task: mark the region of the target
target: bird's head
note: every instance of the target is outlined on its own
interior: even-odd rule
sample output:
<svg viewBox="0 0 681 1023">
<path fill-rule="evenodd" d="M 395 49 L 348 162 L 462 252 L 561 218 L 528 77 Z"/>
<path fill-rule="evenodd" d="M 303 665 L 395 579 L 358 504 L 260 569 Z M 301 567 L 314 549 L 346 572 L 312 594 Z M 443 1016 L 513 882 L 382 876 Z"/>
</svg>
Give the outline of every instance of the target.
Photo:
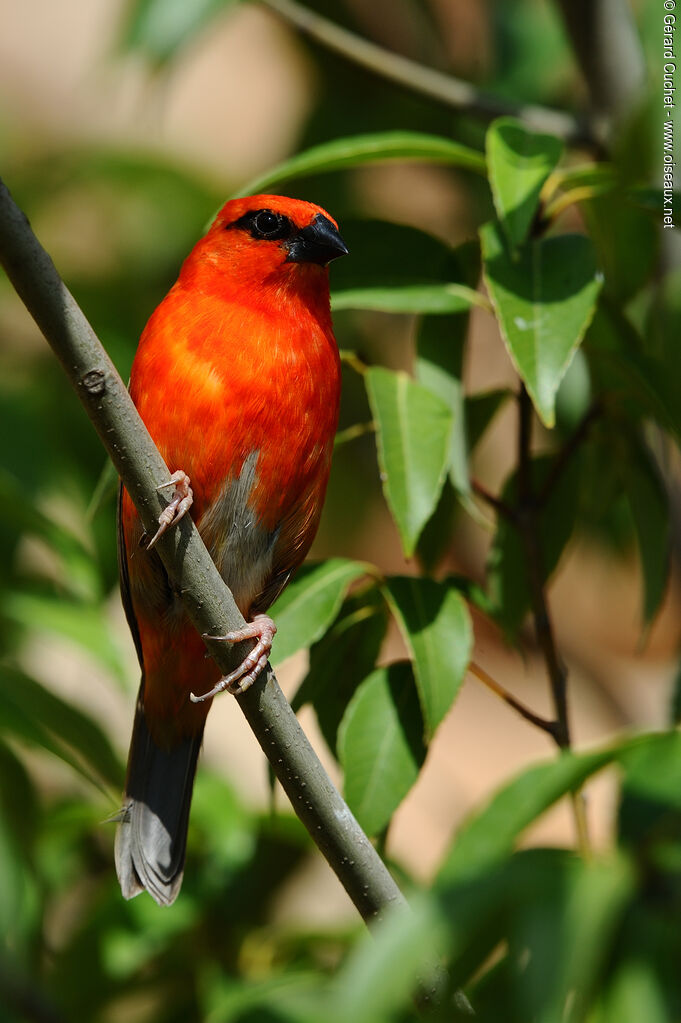
<svg viewBox="0 0 681 1023">
<path fill-rule="evenodd" d="M 216 283 L 221 279 L 227 287 L 239 283 L 248 288 L 318 289 L 322 284 L 326 291 L 327 267 L 330 261 L 348 252 L 340 234 L 337 223 L 320 207 L 312 203 L 280 196 L 262 194 L 231 200 L 223 206 L 206 234 L 195 247 L 185 265 L 185 272 L 215 275 Z"/>
</svg>

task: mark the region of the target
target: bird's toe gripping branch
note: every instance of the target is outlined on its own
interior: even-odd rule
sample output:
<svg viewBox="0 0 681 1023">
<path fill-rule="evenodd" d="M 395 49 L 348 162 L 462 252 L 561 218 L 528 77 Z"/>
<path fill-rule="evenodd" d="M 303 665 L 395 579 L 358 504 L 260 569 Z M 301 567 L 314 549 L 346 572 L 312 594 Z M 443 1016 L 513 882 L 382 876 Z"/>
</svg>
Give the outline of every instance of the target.
<svg viewBox="0 0 681 1023">
<path fill-rule="evenodd" d="M 235 670 L 221 679 L 212 690 L 199 696 L 190 693 L 190 700 L 195 703 L 203 702 L 226 690 L 235 695 L 239 695 L 251 686 L 266 666 L 274 637 L 277 629 L 273 620 L 265 614 L 257 614 L 252 621 L 240 629 L 221 636 L 204 636 L 213 640 L 237 643 L 253 638 L 257 640 L 252 650 Z"/>
<path fill-rule="evenodd" d="M 155 488 L 161 490 L 174 486 L 175 488 L 172 499 L 159 516 L 159 529 L 146 546 L 147 551 L 151 549 L 162 535 L 172 526 L 177 525 L 193 504 L 193 494 L 190 477 L 182 470 L 176 470 L 168 481 Z"/>
</svg>

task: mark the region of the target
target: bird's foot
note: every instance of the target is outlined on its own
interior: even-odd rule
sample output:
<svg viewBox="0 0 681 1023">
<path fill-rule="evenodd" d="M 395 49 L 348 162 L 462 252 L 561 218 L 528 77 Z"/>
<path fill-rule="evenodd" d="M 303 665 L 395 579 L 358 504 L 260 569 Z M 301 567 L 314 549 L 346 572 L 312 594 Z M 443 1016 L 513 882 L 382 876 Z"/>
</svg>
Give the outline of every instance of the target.
<svg viewBox="0 0 681 1023">
<path fill-rule="evenodd" d="M 270 617 L 264 614 L 257 614 L 253 620 L 242 628 L 221 636 L 204 636 L 213 640 L 237 643 L 253 638 L 258 640 L 253 648 L 236 669 L 228 675 L 222 678 L 210 692 L 197 696 L 191 693 L 190 698 L 193 703 L 203 702 L 226 690 L 233 695 L 239 695 L 248 689 L 266 667 L 274 636 L 277 630 L 275 623 Z"/>
<path fill-rule="evenodd" d="M 171 500 L 158 517 L 159 527 L 156 533 L 146 545 L 146 550 L 150 550 L 158 540 L 171 526 L 175 526 L 184 516 L 191 507 L 193 502 L 193 493 L 190 478 L 183 470 L 176 470 L 168 481 L 155 488 L 159 491 L 174 485 L 175 489 Z"/>
</svg>

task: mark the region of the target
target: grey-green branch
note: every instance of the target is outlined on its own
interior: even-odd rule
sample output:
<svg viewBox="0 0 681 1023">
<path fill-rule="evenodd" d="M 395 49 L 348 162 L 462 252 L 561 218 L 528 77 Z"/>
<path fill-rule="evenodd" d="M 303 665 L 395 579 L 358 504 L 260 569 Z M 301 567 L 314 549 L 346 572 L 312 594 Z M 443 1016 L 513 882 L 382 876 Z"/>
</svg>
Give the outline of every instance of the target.
<svg viewBox="0 0 681 1023">
<path fill-rule="evenodd" d="M 134 502 L 147 532 L 154 533 L 162 504 L 156 487 L 168 480 L 170 474 L 137 411 L 121 379 L 86 318 L 61 279 L 49 255 L 41 246 L 23 213 L 13 201 L 4 183 L 0 180 L 0 260 L 12 284 L 58 358 Z M 295 810 L 365 921 L 371 922 L 390 907 L 404 904 L 404 898 L 386 867 L 323 768 L 269 667 L 256 683 L 236 700 Z M 188 517 L 158 541 L 157 548 L 174 588 L 180 593 L 193 624 L 201 634 L 221 635 L 245 624 L 231 594 L 217 570 L 193 522 Z M 209 652 L 224 674 L 228 673 L 244 652 L 208 641 Z"/>
<path fill-rule="evenodd" d="M 372 73 L 445 106 L 486 121 L 502 116 L 515 116 L 532 128 L 555 135 L 569 143 L 592 149 L 597 142 L 593 127 L 586 118 L 578 118 L 564 111 L 531 104 L 514 103 L 499 96 L 484 92 L 467 82 L 392 52 L 336 24 L 295 0 L 260 0 L 261 4 L 276 14 L 286 22 L 318 44 Z"/>
</svg>

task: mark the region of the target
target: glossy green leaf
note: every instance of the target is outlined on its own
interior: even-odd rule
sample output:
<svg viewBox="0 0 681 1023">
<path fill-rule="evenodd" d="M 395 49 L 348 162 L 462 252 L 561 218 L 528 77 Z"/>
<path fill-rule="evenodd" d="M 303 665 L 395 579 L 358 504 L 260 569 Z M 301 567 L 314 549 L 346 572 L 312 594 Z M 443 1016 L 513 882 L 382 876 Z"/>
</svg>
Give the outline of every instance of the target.
<svg viewBox="0 0 681 1023">
<path fill-rule="evenodd" d="M 462 380 L 464 352 L 469 316 L 453 315 L 445 317 L 423 317 L 418 329 L 415 371 L 419 383 L 441 399 L 452 410 L 452 429 L 449 474 L 452 484 L 459 493 L 468 494 L 470 490 L 464 410 L 464 400 Z"/>
<path fill-rule="evenodd" d="M 375 671 L 361 684 L 348 706 L 338 733 L 338 746 L 345 777 L 344 792 L 349 805 L 364 830 L 370 835 L 378 834 L 388 823 L 393 813 L 416 780 L 426 754 L 423 742 L 423 724 L 411 664 L 407 662 L 399 662 Z"/>
<path fill-rule="evenodd" d="M 395 372 L 379 367 L 371 367 L 365 375 L 368 396 L 377 429 L 377 449 L 384 494 L 400 532 L 405 553 L 411 556 L 423 527 L 435 508 L 449 463 L 453 414 L 442 400 L 401 372 Z"/>
<path fill-rule="evenodd" d="M 145 0 L 137 0 L 130 6 L 123 35 L 123 46 L 128 49 L 139 50 L 155 61 L 164 62 L 172 58 L 179 49 L 188 42 L 219 13 L 236 4 L 237 0 Z"/>
<path fill-rule="evenodd" d="M 342 138 L 313 147 L 282 163 L 265 174 L 249 181 L 238 194 L 247 195 L 265 191 L 273 185 L 308 175 L 330 172 L 367 164 L 398 160 L 428 162 L 446 164 L 481 174 L 485 174 L 486 164 L 482 154 L 464 145 L 443 137 L 407 131 L 389 131 Z"/>
<path fill-rule="evenodd" d="M 372 287 L 333 291 L 331 302 L 332 310 L 337 311 L 347 309 L 366 309 L 392 313 L 435 314 L 445 315 L 469 310 L 473 306 L 484 305 L 484 300 L 480 294 L 464 285 L 453 283 L 427 285 L 406 285 L 398 287 Z"/>
<path fill-rule="evenodd" d="M 534 133 L 517 120 L 510 118 L 502 118 L 493 122 L 488 130 L 486 138 L 486 150 L 490 184 L 498 217 L 511 247 L 514 248 L 525 240 L 538 208 L 541 189 L 549 175 L 555 168 L 563 152 L 563 143 L 554 136 Z"/>
<path fill-rule="evenodd" d="M 681 438 L 681 390 L 678 385 L 679 374 L 675 367 L 676 348 L 668 339 L 674 336 L 673 323 L 665 323 L 664 334 L 668 341 L 657 354 L 649 354 L 650 343 L 656 339 L 653 334 L 646 344 L 629 319 L 616 304 L 602 296 L 585 339 L 584 350 L 588 357 L 591 371 L 599 387 L 616 397 L 619 404 L 623 404 L 631 420 L 642 421 L 651 417 Z"/>
<path fill-rule="evenodd" d="M 278 626 L 273 645 L 272 660 L 277 665 L 297 651 L 310 645 L 321 637 L 337 614 L 349 586 L 357 579 L 371 570 L 369 565 L 340 558 L 335 558 L 316 564 L 306 564 L 299 569 L 294 578 L 269 611 Z"/>
<path fill-rule="evenodd" d="M 361 592 L 346 599 L 333 625 L 318 642 L 311 646 L 308 672 L 291 703 L 295 711 L 308 702 L 314 706 L 321 731 L 331 751 L 336 753 L 338 728 L 348 703 L 361 683 L 374 669 L 386 632 L 388 621 L 388 610 L 380 591 L 375 585 L 367 592 Z"/>
<path fill-rule="evenodd" d="M 606 993 L 601 1014 L 595 1017 L 595 1023 L 642 1023 L 671 1023 L 672 1019 L 660 981 L 658 965 L 652 957 L 646 958 L 643 948 L 640 953 L 617 961 L 615 974 Z"/>
<path fill-rule="evenodd" d="M 459 495 L 467 496 L 470 492 L 466 419 L 464 414 L 463 373 L 465 347 L 468 334 L 470 318 L 467 310 L 460 313 L 447 316 L 425 316 L 419 321 L 416 345 L 415 374 L 417 381 L 440 398 L 452 411 L 453 416 L 449 476 L 453 486 Z M 480 300 L 480 294 L 475 290 L 480 276 L 480 250 L 477 242 L 471 241 L 457 247 L 451 254 L 451 260 L 456 269 L 456 277 Z"/>
<path fill-rule="evenodd" d="M 426 730 L 425 741 L 430 741 L 436 729 L 453 704 L 466 673 L 472 649 L 472 626 L 466 605 L 460 593 L 449 583 L 422 577 L 390 577 L 385 584 L 390 604 L 411 655 Z"/>
<path fill-rule="evenodd" d="M 558 799 L 577 788 L 591 775 L 615 759 L 622 750 L 615 746 L 610 749 L 579 755 L 564 753 L 559 755 L 552 761 L 529 768 L 501 789 L 484 809 L 463 825 L 442 864 L 439 876 L 440 882 L 447 883 L 478 875 L 510 853 L 519 835 Z"/>
<path fill-rule="evenodd" d="M 618 827 L 621 840 L 629 846 L 636 847 L 645 844 L 647 853 L 651 853 L 654 845 L 658 843 L 674 842 L 681 847 L 681 734 L 677 730 L 657 735 L 625 752 L 621 759 L 624 770 L 621 799 L 618 816 Z"/>
<path fill-rule="evenodd" d="M 34 679 L 3 665 L 0 669 L 0 727 L 5 733 L 43 748 L 68 763 L 91 781 L 99 778 L 115 787 L 119 786 L 123 777 L 122 767 L 107 737 L 98 724 L 81 710 L 61 698 Z"/>
<path fill-rule="evenodd" d="M 599 197 L 581 204 L 589 233 L 598 255 L 598 262 L 605 275 L 604 291 L 619 304 L 628 303 L 647 281 L 656 262 L 659 250 L 659 234 L 668 232 L 660 232 L 654 219 L 646 212 L 628 203 L 625 199 L 626 193 L 614 193 Z"/>
<path fill-rule="evenodd" d="M 589 239 L 581 235 L 560 235 L 530 242 L 521 248 L 515 260 L 507 253 L 498 225 L 490 223 L 481 229 L 485 281 L 500 324 L 502 335 L 514 365 L 525 383 L 539 415 L 547 427 L 554 426 L 556 393 L 571 360 L 594 314 L 601 281 L 596 266 L 595 252 Z"/>
</svg>

